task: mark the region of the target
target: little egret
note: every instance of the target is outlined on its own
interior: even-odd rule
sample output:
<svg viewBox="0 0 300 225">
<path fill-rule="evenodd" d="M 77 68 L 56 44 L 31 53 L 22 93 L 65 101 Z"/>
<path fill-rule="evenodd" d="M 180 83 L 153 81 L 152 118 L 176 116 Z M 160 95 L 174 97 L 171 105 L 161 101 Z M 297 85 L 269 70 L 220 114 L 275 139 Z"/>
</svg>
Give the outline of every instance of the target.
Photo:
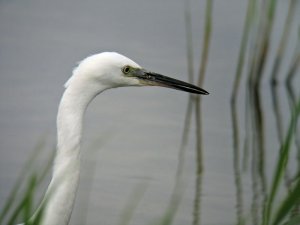
<svg viewBox="0 0 300 225">
<path fill-rule="evenodd" d="M 65 84 L 65 90 L 60 103 L 57 116 L 57 150 L 53 168 L 52 178 L 40 207 L 32 217 L 31 220 L 35 219 L 40 209 L 44 209 L 41 225 L 66 225 L 69 223 L 73 207 L 79 180 L 80 166 L 80 147 L 82 132 L 82 122 L 84 114 L 89 103 L 99 94 L 107 89 L 128 86 L 161 86 L 175 89 L 196 94 L 208 95 L 208 92 L 198 87 L 188 83 L 155 73 L 146 70 L 130 59 L 120 54 L 113 52 L 103 52 L 86 58 L 73 70 L 73 74 Z"/>
</svg>

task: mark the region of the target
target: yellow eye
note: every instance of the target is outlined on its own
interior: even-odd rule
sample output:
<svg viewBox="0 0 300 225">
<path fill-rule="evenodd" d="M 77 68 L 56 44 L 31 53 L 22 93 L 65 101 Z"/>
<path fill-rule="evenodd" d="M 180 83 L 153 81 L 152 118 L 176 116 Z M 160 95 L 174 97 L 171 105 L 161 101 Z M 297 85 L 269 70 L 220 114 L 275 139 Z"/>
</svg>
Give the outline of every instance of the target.
<svg viewBox="0 0 300 225">
<path fill-rule="evenodd" d="M 130 71 L 130 66 L 124 66 L 122 70 L 124 74 L 128 74 Z"/>
</svg>

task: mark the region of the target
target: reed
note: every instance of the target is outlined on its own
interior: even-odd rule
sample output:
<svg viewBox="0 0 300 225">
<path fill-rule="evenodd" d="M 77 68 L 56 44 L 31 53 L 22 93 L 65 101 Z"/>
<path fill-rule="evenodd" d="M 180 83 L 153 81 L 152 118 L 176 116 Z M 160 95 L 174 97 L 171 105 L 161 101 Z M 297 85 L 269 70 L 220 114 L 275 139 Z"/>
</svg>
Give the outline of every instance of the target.
<svg viewBox="0 0 300 225">
<path fill-rule="evenodd" d="M 248 3 L 246 16 L 244 24 L 242 39 L 240 44 L 240 48 L 239 53 L 237 65 L 234 82 L 231 97 L 231 103 L 235 103 L 238 96 L 239 89 L 245 62 L 246 52 L 249 38 L 251 29 L 252 24 L 253 26 L 254 11 L 256 3 L 256 0 L 248 0 Z"/>
<path fill-rule="evenodd" d="M 284 141 L 280 149 L 273 178 L 270 194 L 269 198 L 266 205 L 265 224 L 270 224 L 270 220 L 273 210 L 274 200 L 278 192 L 282 178 L 288 162 L 291 148 L 292 140 L 294 137 L 296 128 L 300 114 L 300 102 L 299 100 L 291 117 L 289 127 Z M 300 203 L 300 179 L 298 179 L 292 190 L 285 198 L 280 205 L 277 210 L 273 215 L 272 221 L 272 225 L 280 224 L 280 222 L 290 214 L 292 208 L 296 205 Z M 295 220 L 292 217 L 291 221 Z"/>
<path fill-rule="evenodd" d="M 39 155 L 42 153 L 45 147 L 45 136 L 39 140 L 32 153 L 27 161 L 24 165 L 18 178 L 8 198 L 5 203 L 3 208 L 0 214 L 1 219 L 0 224 L 15 225 L 19 220 L 26 221 L 25 224 L 34 225 L 40 222 L 43 211 L 43 207 L 41 207 L 39 211 L 36 215 L 34 219 L 29 220 L 33 214 L 35 209 L 36 197 L 36 193 L 39 187 L 46 176 L 49 172 L 53 161 L 54 151 L 51 152 L 45 165 L 41 169 L 37 169 L 35 164 Z"/>
<path fill-rule="evenodd" d="M 295 13 L 295 12 L 297 5 L 297 0 L 290 0 L 288 12 L 286 18 L 284 28 L 281 37 L 279 45 L 277 50 L 276 57 L 273 64 L 273 67 L 271 75 L 271 81 L 273 85 L 277 84 L 278 79 L 278 75 L 281 68 L 282 60 L 286 51 L 286 47 L 288 42 L 288 38 L 291 30 L 291 26 Z"/>
<path fill-rule="evenodd" d="M 298 213 L 292 214 L 293 210 L 300 205 L 300 152 L 298 152 L 299 164 L 298 172 L 291 181 L 289 191 L 277 205 L 277 201 L 281 195 L 280 190 L 291 152 L 293 139 L 300 141 L 297 126 L 300 114 L 300 101 L 297 102 L 294 91 L 290 105 L 293 110 L 286 134 L 284 132 L 284 125 L 281 119 L 280 106 L 277 100 L 278 94 L 274 88 L 273 99 L 274 109 L 280 143 L 280 147 L 271 183 L 267 183 L 265 168 L 266 155 L 265 150 L 265 124 L 263 104 L 260 92 L 260 85 L 266 62 L 269 58 L 270 40 L 272 36 L 272 29 L 275 18 L 277 0 L 268 0 L 264 1 L 248 0 L 248 4 L 241 39 L 231 97 L 232 115 L 231 113 L 233 136 L 233 170 L 235 175 L 236 197 L 236 217 L 238 225 L 247 224 L 244 204 L 242 172 L 240 162 L 240 131 L 237 104 L 243 71 L 247 68 L 248 78 L 248 90 L 246 98 L 246 138 L 250 144 L 244 145 L 252 150 L 252 180 L 253 198 L 251 210 L 253 224 L 272 225 L 295 225 L 300 223 L 300 217 Z M 181 145 L 179 149 L 177 171 L 173 188 L 168 206 L 159 219 L 155 224 L 164 225 L 172 225 L 183 196 L 184 186 L 183 172 L 185 160 L 185 151 L 188 140 L 193 113 L 195 113 L 196 139 L 196 156 L 195 191 L 192 214 L 193 218 L 192 224 L 197 225 L 201 223 L 201 198 L 204 172 L 201 98 L 195 98 L 190 94 L 186 111 Z M 36 193 L 42 181 L 51 168 L 53 155 L 43 170 L 36 170 L 33 163 L 44 147 L 44 140 L 40 140 L 32 155 L 25 165 L 0 214 L 0 224 L 15 225 L 19 220 L 28 221 L 26 224 L 34 225 L 39 224 L 43 213 L 43 206 L 31 222 L 30 217 L 35 210 Z M 203 86 L 206 74 L 209 56 L 213 26 L 213 0 L 206 0 L 205 16 L 201 58 L 197 80 L 194 76 L 193 39 L 190 5 L 190 1 L 186 0 L 185 4 L 186 52 L 188 68 L 188 78 L 191 83 L 196 81 L 199 86 Z M 281 63 L 285 55 L 285 51 L 295 12 L 296 0 L 290 0 L 289 12 L 286 18 L 284 27 L 272 69 L 272 80 L 274 84 L 278 78 Z M 124 225 L 130 224 L 135 211 L 148 186 L 144 184 L 137 185 L 120 215 L 119 224 Z M 287 73 L 287 86 L 291 87 L 298 70 L 300 63 L 300 40 L 296 48 Z M 84 198 L 82 216 L 82 224 L 86 224 L 89 194 L 90 189 Z M 92 161 L 88 170 L 88 174 L 93 174 L 96 167 L 96 162 Z M 93 176 L 87 184 L 92 187 Z M 92 148 L 99 149 L 99 143 Z"/>
</svg>

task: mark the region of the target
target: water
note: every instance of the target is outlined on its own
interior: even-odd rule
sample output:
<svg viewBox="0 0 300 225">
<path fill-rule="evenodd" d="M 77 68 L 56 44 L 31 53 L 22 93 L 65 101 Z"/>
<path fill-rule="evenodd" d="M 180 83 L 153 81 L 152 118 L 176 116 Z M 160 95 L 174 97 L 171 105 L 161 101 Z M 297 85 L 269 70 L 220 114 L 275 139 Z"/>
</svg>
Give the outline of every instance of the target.
<svg viewBox="0 0 300 225">
<path fill-rule="evenodd" d="M 123 53 L 148 69 L 187 81 L 187 76 L 184 17 L 184 3 L 180 1 L 122 1 L 118 0 L 108 1 L 74 1 L 66 0 L 40 1 L 34 0 L 20 1 L 0 1 L 0 141 L 1 145 L 0 170 L 0 207 L 1 209 L 22 167 L 38 140 L 46 136 L 48 153 L 55 142 L 55 119 L 58 103 L 63 91 L 63 85 L 70 75 L 75 63 L 90 54 L 108 50 Z M 89 171 L 89 166 L 96 162 L 92 185 L 90 181 L 92 176 L 82 176 L 79 192 L 71 224 L 81 224 L 84 208 L 88 211 L 86 224 L 118 224 L 120 216 L 137 185 L 146 184 L 146 190 L 134 214 L 131 224 L 148 224 L 154 222 L 162 216 L 168 206 L 174 185 L 178 161 L 178 155 L 188 97 L 185 93 L 159 88 L 122 88 L 103 93 L 91 104 L 86 115 L 83 145 L 83 174 Z M 243 165 L 244 155 L 243 146 L 246 134 L 245 127 L 245 88 L 243 84 L 238 103 L 238 109 L 240 136 L 240 155 L 236 161 L 233 146 L 233 134 L 231 117 L 230 96 L 234 75 L 247 2 L 238 0 L 214 1 L 213 30 L 210 54 L 204 88 L 212 94 L 203 98 L 203 155 L 204 171 L 200 180 L 200 203 L 195 196 L 196 180 L 195 126 L 191 125 L 189 141 L 186 150 L 183 174 L 185 183 L 183 196 L 173 224 L 191 224 L 197 219 L 203 224 L 219 224 L 223 225 L 237 223 L 240 215 L 252 222 L 261 209 L 261 195 L 256 199 L 255 194 L 260 193 L 262 186 L 251 166 L 256 168 L 255 159 L 251 152 Z M 269 85 L 264 81 L 261 95 L 265 128 L 265 155 L 264 159 L 265 177 L 268 189 L 273 172 L 279 144 Z M 197 70 L 201 47 L 205 3 L 192 0 L 194 50 Z M 285 1 L 279 1 L 271 51 L 274 55 L 288 6 Z M 284 127 L 286 131 L 290 113 L 285 87 L 280 87 L 279 92 Z M 293 47 L 297 37 L 297 23 L 294 22 L 288 49 L 288 58 L 293 52 Z M 90 149 L 89 145 L 103 136 L 107 137 L 105 142 L 96 153 Z M 297 167 L 296 150 L 294 149 L 289 167 L 290 173 L 294 174 Z M 294 84 L 299 97 L 299 75 Z M 195 204 L 200 204 L 199 215 L 195 215 Z M 288 67 L 288 59 L 283 64 L 283 72 Z M 88 197 L 90 201 L 87 208 L 83 202 Z M 266 74 L 271 69 L 269 61 Z M 293 21 L 299 21 L 298 13 Z M 253 206 L 257 206 L 257 214 L 253 210 Z M 234 167 L 237 160 L 239 167 Z M 86 194 L 90 190 L 89 198 Z"/>
</svg>

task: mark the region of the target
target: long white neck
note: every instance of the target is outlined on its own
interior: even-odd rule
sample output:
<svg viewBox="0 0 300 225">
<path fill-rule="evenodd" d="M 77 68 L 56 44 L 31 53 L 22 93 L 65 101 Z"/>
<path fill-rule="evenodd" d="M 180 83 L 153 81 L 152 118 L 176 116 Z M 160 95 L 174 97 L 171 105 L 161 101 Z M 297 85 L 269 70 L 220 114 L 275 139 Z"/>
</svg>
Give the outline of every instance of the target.
<svg viewBox="0 0 300 225">
<path fill-rule="evenodd" d="M 84 114 L 88 105 L 94 97 L 105 89 L 99 90 L 99 86 L 91 84 L 87 85 L 79 82 L 73 82 L 65 91 L 61 100 L 57 117 L 57 152 L 53 168 L 53 174 L 52 179 L 46 193 L 43 203 L 45 203 L 45 208 L 41 225 L 67 225 L 69 222 L 73 207 L 79 181 L 80 167 L 80 147 L 82 132 L 82 122 Z"/>
</svg>

